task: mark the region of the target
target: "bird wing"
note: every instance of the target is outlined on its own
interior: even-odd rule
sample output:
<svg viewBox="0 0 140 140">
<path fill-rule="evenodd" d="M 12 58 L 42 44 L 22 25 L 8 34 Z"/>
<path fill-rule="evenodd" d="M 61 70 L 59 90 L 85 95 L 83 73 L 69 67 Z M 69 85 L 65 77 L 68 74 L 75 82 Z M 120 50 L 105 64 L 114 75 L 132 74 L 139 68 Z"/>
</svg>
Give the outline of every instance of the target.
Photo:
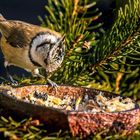
<svg viewBox="0 0 140 140">
<path fill-rule="evenodd" d="M 24 48 L 22 47 L 28 46 L 26 45 L 30 42 L 29 41 L 28 37 L 26 37 L 25 32 L 19 29 L 19 30 L 15 28 L 13 28 L 9 34 L 9 35 L 6 39 L 9 44 L 13 47 Z"/>
<path fill-rule="evenodd" d="M 0 22 L 0 28 L 4 36 L 9 44 L 13 47 L 17 47 L 21 48 L 26 47 L 24 48 L 29 47 L 30 43 L 31 43 L 33 38 L 38 34 L 44 32 L 50 33 L 55 35 L 59 37 L 60 37 L 62 36 L 58 33 L 47 28 L 45 28 L 31 24 L 21 21 L 9 20 L 5 20 L 7 21 Z"/>
<path fill-rule="evenodd" d="M 31 25 L 20 21 L 8 20 L 7 22 L 11 25 L 12 25 L 9 29 L 9 31 L 6 37 L 7 42 L 13 47 L 16 47 L 21 48 L 29 46 L 30 40 L 31 42 L 31 37 L 33 36 L 34 32 L 33 28 L 32 30 L 33 27 Z"/>
<path fill-rule="evenodd" d="M 5 20 L 7 21 L 0 22 L 0 29 L 2 33 L 2 34 L 5 38 L 8 44 L 9 43 L 12 47 L 16 47 L 21 48 L 29 46 L 29 44 L 31 40 L 32 36 L 34 36 L 35 33 L 33 28 L 35 27 L 30 25 L 30 24 L 19 21 L 9 20 Z"/>
</svg>

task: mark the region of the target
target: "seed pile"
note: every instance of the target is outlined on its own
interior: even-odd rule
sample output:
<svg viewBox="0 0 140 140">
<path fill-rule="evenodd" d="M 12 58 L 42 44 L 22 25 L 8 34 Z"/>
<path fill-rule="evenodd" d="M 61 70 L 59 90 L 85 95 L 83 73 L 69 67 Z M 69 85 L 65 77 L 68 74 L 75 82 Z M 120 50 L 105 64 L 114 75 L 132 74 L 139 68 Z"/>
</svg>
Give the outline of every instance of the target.
<svg viewBox="0 0 140 140">
<path fill-rule="evenodd" d="M 105 97 L 105 96 L 102 92 L 92 98 L 87 94 L 86 94 L 82 97 L 80 97 L 76 99 L 71 99 L 68 95 L 64 96 L 63 100 L 57 97 L 49 95 L 48 93 L 40 92 L 36 91 L 34 92 L 27 95 L 29 96 L 23 97 L 15 97 L 17 98 L 30 103 L 44 106 L 49 107 L 53 107 L 55 108 L 68 110 L 72 111 L 76 110 L 78 111 L 97 112 L 116 112 L 130 110 L 134 108 L 135 108 L 135 103 L 129 98 L 119 96 L 110 98 Z M 16 96 L 15 95 L 14 93 L 9 91 L 8 94 L 14 97 Z"/>
</svg>

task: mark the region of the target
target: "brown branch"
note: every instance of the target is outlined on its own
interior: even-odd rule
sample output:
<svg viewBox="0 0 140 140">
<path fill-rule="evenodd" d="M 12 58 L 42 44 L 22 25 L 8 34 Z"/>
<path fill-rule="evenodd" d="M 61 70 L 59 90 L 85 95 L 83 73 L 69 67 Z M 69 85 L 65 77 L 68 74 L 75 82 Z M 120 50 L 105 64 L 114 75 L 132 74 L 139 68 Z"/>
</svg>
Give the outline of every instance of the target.
<svg viewBox="0 0 140 140">
<path fill-rule="evenodd" d="M 129 37 L 125 40 L 123 40 L 119 43 L 118 48 L 117 46 L 115 50 L 114 50 L 105 57 L 105 58 L 93 65 L 92 66 L 92 70 L 96 70 L 94 69 L 98 66 L 100 66 L 106 63 L 107 60 L 112 59 L 115 55 L 116 57 L 119 52 L 118 51 L 122 49 L 124 47 L 131 43 L 137 34 L 139 29 L 140 29 L 139 25 L 138 27 L 135 31 L 137 32 L 134 32 L 128 36 Z"/>
<path fill-rule="evenodd" d="M 79 0 L 73 0 L 74 4 L 74 6 L 72 16 L 76 16 L 75 15 L 77 11 Z"/>
<path fill-rule="evenodd" d="M 71 49 L 67 51 L 66 55 L 67 57 L 70 56 L 73 50 L 77 44 L 83 37 L 82 33 L 81 35 L 77 37 L 76 41 L 73 43 L 71 48 L 69 48 Z"/>
</svg>

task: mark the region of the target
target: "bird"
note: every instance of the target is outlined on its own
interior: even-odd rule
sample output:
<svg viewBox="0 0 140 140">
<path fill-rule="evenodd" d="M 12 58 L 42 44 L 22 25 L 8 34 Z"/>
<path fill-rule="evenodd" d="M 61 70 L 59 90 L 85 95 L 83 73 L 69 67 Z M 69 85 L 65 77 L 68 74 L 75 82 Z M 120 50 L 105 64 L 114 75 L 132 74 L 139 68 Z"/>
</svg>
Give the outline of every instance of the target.
<svg viewBox="0 0 140 140">
<path fill-rule="evenodd" d="M 16 82 L 10 74 L 9 69 L 10 66 L 13 65 L 22 68 L 36 76 L 43 77 L 39 72 L 39 68 L 44 68 L 45 70 L 45 77 L 48 82 L 49 83 L 53 86 L 57 86 L 57 84 L 48 78 L 48 75 L 58 69 L 58 67 L 61 67 L 61 65 L 64 59 L 65 51 L 65 35 L 60 34 L 60 33 L 50 29 L 49 28 L 31 24 L 23 21 L 15 20 L 8 20 L 4 18 L 2 14 L 0 14 L 0 34 L 1 32 L 0 39 L 0 45 L 2 52 L 4 56 L 4 64 L 6 71 L 8 77 L 12 83 L 16 83 Z"/>
</svg>

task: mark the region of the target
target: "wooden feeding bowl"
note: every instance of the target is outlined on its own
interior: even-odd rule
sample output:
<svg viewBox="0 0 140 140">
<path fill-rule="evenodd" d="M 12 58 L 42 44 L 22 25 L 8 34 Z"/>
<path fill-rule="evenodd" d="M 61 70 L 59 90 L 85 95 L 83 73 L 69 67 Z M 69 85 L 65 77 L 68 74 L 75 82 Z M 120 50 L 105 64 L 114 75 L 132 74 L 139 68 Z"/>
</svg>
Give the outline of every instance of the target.
<svg viewBox="0 0 140 140">
<path fill-rule="evenodd" d="M 48 128 L 58 130 L 58 129 L 69 130 L 72 134 L 74 136 L 81 135 L 79 136 L 85 137 L 91 134 L 95 134 L 106 129 L 108 129 L 113 132 L 114 131 L 118 133 L 129 134 L 133 132 L 139 122 L 140 116 L 140 112 L 138 104 L 137 105 L 134 101 L 135 106 L 133 109 L 125 111 L 115 112 L 92 112 L 73 110 L 69 111 L 69 110 L 53 108 L 54 107 L 47 107 L 26 102 L 11 96 L 6 92 L 8 92 L 10 88 L 2 87 L 0 89 L 0 108 L 3 109 L 3 112 L 7 112 L 12 114 L 16 114 L 16 116 L 23 117 L 33 117 L 34 119 L 38 119 L 42 122 L 45 123 Z M 75 99 L 83 96 L 86 94 L 91 98 L 97 95 L 101 92 L 107 97 L 117 97 L 118 95 L 109 92 L 97 90 L 96 89 L 79 87 L 67 86 L 58 86 L 57 91 L 53 88 L 45 85 L 27 85 L 29 86 L 24 86 L 12 88 L 13 89 L 15 94 L 22 97 L 26 97 L 27 96 L 31 93 L 36 91 L 41 92 L 46 92 L 50 95 L 52 95 L 62 99 L 66 95 L 73 99 Z"/>
</svg>

